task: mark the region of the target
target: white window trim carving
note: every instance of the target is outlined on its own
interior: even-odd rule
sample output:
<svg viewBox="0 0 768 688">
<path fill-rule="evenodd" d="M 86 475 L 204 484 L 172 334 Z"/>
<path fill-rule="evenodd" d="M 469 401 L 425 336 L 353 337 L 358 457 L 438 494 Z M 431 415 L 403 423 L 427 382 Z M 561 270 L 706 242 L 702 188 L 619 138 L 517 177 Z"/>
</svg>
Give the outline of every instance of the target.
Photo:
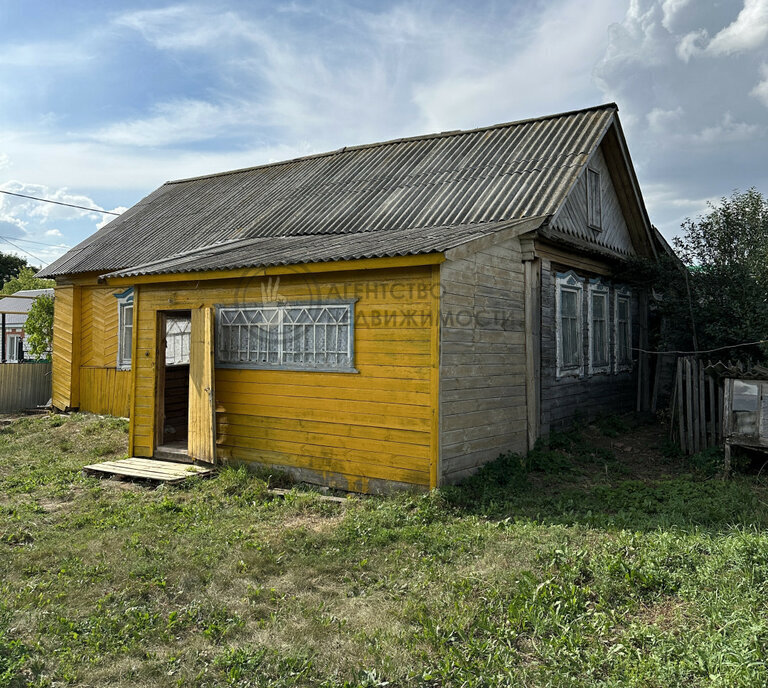
<svg viewBox="0 0 768 688">
<path fill-rule="evenodd" d="M 309 303 L 247 304 L 232 306 L 217 305 L 216 346 L 216 366 L 220 368 L 238 368 L 280 370 L 290 370 L 310 372 L 336 372 L 355 373 L 359 372 L 354 366 L 354 344 L 355 300 L 313 302 Z M 346 361 L 336 365 L 316 365 L 287 361 L 286 357 L 292 353 L 284 351 L 283 327 L 292 324 L 285 316 L 286 311 L 297 311 L 307 308 L 338 308 L 347 307 L 347 338 L 345 355 Z M 279 328 L 277 339 L 277 362 L 273 363 L 252 361 L 238 361 L 224 360 L 222 357 L 223 327 L 227 326 L 223 323 L 222 314 L 227 311 L 231 312 L 244 310 L 272 311 L 276 319 L 270 318 Z"/>
<path fill-rule="evenodd" d="M 125 334 L 125 312 L 130 306 L 131 310 L 131 320 L 130 324 L 132 339 L 134 335 L 133 328 L 134 321 L 133 316 L 134 292 L 133 288 L 130 288 L 124 292 L 114 295 L 117 299 L 118 315 L 118 338 L 117 359 L 116 366 L 118 370 L 130 370 L 132 362 L 132 351 L 128 352 L 127 356 L 122 355 L 124 349 L 123 342 Z"/>
<path fill-rule="evenodd" d="M 588 317 L 587 321 L 588 333 L 588 369 L 590 374 L 611 373 L 610 319 L 611 303 L 609 286 L 600 279 L 590 280 L 588 291 Z M 605 295 L 605 308 L 604 313 L 605 323 L 604 328 L 605 332 L 605 344 L 606 362 L 601 365 L 595 365 L 593 358 L 594 323 L 593 318 L 593 294 Z"/>
<path fill-rule="evenodd" d="M 632 370 L 634 362 L 632 355 L 632 294 L 629 288 L 623 287 L 617 287 L 614 291 L 614 372 L 620 372 Z M 627 299 L 628 303 L 627 312 L 627 332 L 629 351 L 629 362 L 621 362 L 619 354 L 619 299 Z"/>
<path fill-rule="evenodd" d="M 584 324 L 583 320 L 584 280 L 572 271 L 556 274 L 555 305 L 556 360 L 556 378 L 569 377 L 581 377 L 584 373 Z M 563 364 L 561 310 L 561 294 L 564 289 L 578 292 L 577 303 L 577 313 L 578 333 L 577 338 L 579 342 L 579 365 L 565 368 Z"/>
</svg>

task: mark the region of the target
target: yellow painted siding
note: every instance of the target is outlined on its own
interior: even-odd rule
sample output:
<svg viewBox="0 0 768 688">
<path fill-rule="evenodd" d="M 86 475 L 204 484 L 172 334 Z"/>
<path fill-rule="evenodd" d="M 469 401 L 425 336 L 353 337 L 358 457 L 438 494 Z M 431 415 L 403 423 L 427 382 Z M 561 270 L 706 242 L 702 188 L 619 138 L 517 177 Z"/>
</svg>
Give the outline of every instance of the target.
<svg viewBox="0 0 768 688">
<path fill-rule="evenodd" d="M 80 343 L 79 334 L 80 288 L 72 286 L 57 286 L 55 290 L 54 323 L 52 349 L 52 402 L 55 407 L 64 410 L 78 406 L 79 376 L 76 369 L 79 364 L 79 351 Z"/>
<path fill-rule="evenodd" d="M 439 369 L 436 362 L 439 328 L 434 324 L 437 313 L 435 266 L 426 266 L 316 275 L 290 275 L 279 278 L 278 299 L 293 302 L 355 298 L 355 366 L 360 373 L 340 373 L 218 368 L 215 373 L 217 455 L 220 460 L 249 461 L 295 469 L 335 486 L 362 491 L 378 490 L 380 481 L 392 481 L 428 487 L 434 481 L 432 465 L 437 456 L 437 432 L 433 408 Z M 155 347 L 157 311 L 262 302 L 269 282 L 263 277 L 240 280 L 217 280 L 198 284 L 142 285 L 137 288 L 135 403 L 132 434 L 134 455 L 151 456 L 153 452 L 155 401 Z"/>
<path fill-rule="evenodd" d="M 118 338 L 118 314 L 117 301 L 114 295 L 124 290 L 112 287 L 96 286 L 82 286 L 81 291 L 81 348 L 79 378 L 80 382 L 80 410 L 124 417 L 130 416 L 130 371 L 116 370 Z"/>
<path fill-rule="evenodd" d="M 105 414 L 122 417 L 128 417 L 130 413 L 130 387 L 131 375 L 130 371 L 117 370 L 113 368 L 94 368 L 80 367 L 80 409 L 94 413 Z"/>
</svg>

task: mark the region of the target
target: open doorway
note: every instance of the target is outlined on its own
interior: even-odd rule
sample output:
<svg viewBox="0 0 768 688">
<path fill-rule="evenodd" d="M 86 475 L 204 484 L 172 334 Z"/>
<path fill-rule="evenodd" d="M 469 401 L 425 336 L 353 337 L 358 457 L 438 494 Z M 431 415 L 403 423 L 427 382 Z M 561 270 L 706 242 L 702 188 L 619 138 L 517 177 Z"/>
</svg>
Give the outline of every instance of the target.
<svg viewBox="0 0 768 688">
<path fill-rule="evenodd" d="M 170 459 L 177 461 L 188 461 L 189 407 L 190 338 L 191 326 L 191 311 L 167 311 L 158 314 L 158 341 L 157 418 L 156 457 Z"/>
</svg>

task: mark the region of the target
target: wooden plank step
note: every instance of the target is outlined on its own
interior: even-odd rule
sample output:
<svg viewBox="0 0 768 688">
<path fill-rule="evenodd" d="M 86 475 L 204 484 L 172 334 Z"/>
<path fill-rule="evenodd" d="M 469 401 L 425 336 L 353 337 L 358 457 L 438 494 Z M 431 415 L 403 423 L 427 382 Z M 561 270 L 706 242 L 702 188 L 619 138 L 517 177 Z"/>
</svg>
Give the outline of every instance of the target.
<svg viewBox="0 0 768 688">
<path fill-rule="evenodd" d="M 214 469 L 183 463 L 134 457 L 115 461 L 110 461 L 84 466 L 84 472 L 91 474 L 118 476 L 151 480 L 169 483 L 177 483 L 194 476 L 208 476 L 214 474 Z"/>
</svg>

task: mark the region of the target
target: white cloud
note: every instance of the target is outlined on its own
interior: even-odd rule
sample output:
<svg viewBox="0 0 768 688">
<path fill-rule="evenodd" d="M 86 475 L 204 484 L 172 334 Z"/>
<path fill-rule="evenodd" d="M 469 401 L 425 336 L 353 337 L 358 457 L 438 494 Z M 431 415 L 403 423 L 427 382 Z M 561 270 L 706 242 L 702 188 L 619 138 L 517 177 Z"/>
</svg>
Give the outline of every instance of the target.
<svg viewBox="0 0 768 688">
<path fill-rule="evenodd" d="M 751 95 L 757 98 L 768 108 L 768 64 L 763 63 L 760 69 L 762 78 L 754 87 L 750 92 Z"/>
<path fill-rule="evenodd" d="M 765 132 L 765 127 L 758 125 L 735 120 L 731 112 L 726 111 L 719 123 L 704 128 L 691 136 L 691 140 L 698 143 L 719 145 L 750 141 L 754 140 Z"/>
<path fill-rule="evenodd" d="M 662 22 L 663 26 L 668 30 L 672 31 L 676 20 L 681 12 L 683 10 L 691 4 L 691 0 L 663 0 L 661 7 L 663 15 Z"/>
<path fill-rule="evenodd" d="M 698 30 L 689 32 L 682 37 L 677 44 L 676 48 L 676 52 L 679 58 L 685 62 L 687 62 L 693 57 L 701 54 L 705 52 L 708 33 L 704 28 Z"/>
<path fill-rule="evenodd" d="M 758 5 L 748 0 L 734 13 L 732 5 L 700 2 L 669 2 L 662 0 L 632 0 L 622 21 L 610 29 L 610 43 L 594 72 L 606 96 L 617 101 L 652 220 L 671 236 L 678 229 L 682 213 L 695 214 L 705 207 L 705 200 L 727 195 L 734 189 L 756 185 L 768 193 L 768 174 L 764 162 L 768 152 L 768 132 L 763 105 L 768 106 L 768 70 L 760 67 L 768 62 L 768 46 L 760 36 Z M 753 17 L 755 27 L 745 27 L 745 17 Z M 648 191 L 663 188 L 664 194 Z"/>
<path fill-rule="evenodd" d="M 707 51 L 714 55 L 726 55 L 765 47 L 768 36 L 768 0 L 744 0 L 744 6 L 735 21 L 717 33 L 707 47 Z"/>
<path fill-rule="evenodd" d="M 57 229 L 50 229 L 45 232 L 45 236 L 50 237 L 63 237 L 63 234 Z"/>
<path fill-rule="evenodd" d="M 646 115 L 646 119 L 651 130 L 657 133 L 665 133 L 677 128 L 683 119 L 685 113 L 683 107 L 679 106 L 675 108 L 667 110 L 657 107 L 650 110 Z"/>
<path fill-rule="evenodd" d="M 117 122 L 90 134 L 90 138 L 103 143 L 124 146 L 166 146 L 213 139 L 225 135 L 234 128 L 252 127 L 254 117 L 249 113 L 246 105 L 219 105 L 197 100 L 180 100 L 156 104 L 153 108 L 153 113 L 146 118 Z"/>
<path fill-rule="evenodd" d="M 74 42 L 53 41 L 49 42 L 37 42 L 21 44 L 6 44 L 0 47 L 0 65 L 19 68 L 55 68 L 70 67 L 76 63 L 81 63 L 90 59 L 90 55 L 85 50 L 82 45 Z"/>
</svg>

